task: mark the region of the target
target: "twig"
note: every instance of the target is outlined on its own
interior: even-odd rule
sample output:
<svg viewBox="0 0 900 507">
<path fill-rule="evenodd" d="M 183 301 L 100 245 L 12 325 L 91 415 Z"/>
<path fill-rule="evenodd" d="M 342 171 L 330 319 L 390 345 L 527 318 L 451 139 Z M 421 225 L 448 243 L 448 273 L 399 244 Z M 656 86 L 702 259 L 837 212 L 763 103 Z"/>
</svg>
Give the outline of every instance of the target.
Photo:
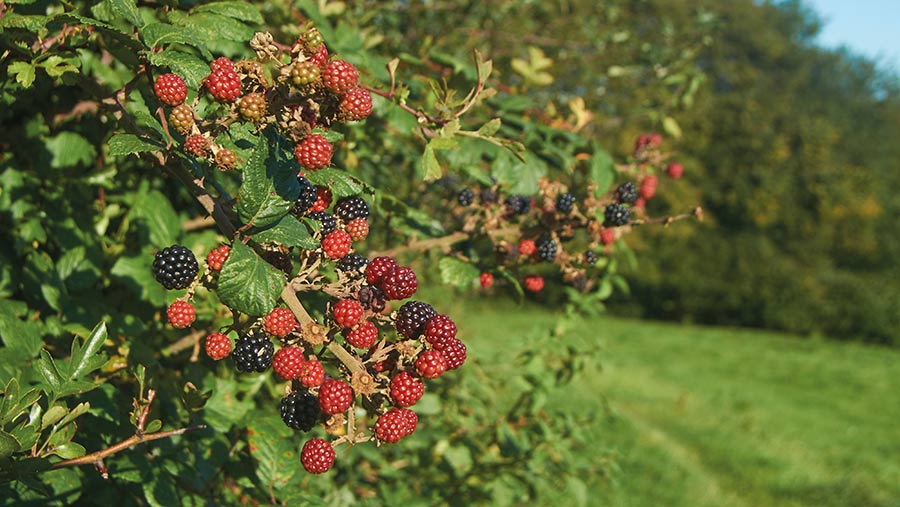
<svg viewBox="0 0 900 507">
<path fill-rule="evenodd" d="M 703 212 L 702 208 L 698 206 L 693 209 L 690 212 L 674 215 L 654 218 L 640 219 L 629 222 L 629 225 L 635 226 L 661 224 L 665 227 L 674 222 L 685 219 L 695 218 L 699 221 L 703 221 Z"/>
<path fill-rule="evenodd" d="M 206 428 L 206 425 L 196 425 L 178 429 L 140 435 L 134 435 L 123 441 L 108 448 L 77 458 L 61 461 L 53 464 L 50 469 L 52 470 L 67 467 L 78 466 L 88 464 L 95 464 L 99 469 L 102 465 L 102 460 L 107 457 L 132 447 L 138 444 L 164 438 L 180 435 L 190 431 Z"/>
<path fill-rule="evenodd" d="M 204 330 L 195 330 L 195 331 L 164 348 L 162 352 L 164 356 L 175 354 L 192 347 L 201 340 L 200 339 L 204 334 Z"/>
</svg>

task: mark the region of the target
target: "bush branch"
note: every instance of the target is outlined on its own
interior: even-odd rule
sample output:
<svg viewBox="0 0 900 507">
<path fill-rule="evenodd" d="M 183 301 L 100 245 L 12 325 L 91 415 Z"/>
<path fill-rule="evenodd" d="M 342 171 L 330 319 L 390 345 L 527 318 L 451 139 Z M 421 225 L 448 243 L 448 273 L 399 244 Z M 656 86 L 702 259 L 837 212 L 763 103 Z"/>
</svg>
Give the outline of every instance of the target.
<svg viewBox="0 0 900 507">
<path fill-rule="evenodd" d="M 136 434 L 123 441 L 108 448 L 77 458 L 61 461 L 53 464 L 50 469 L 52 470 L 67 467 L 78 466 L 88 464 L 94 464 L 100 467 L 104 458 L 130 448 L 139 444 L 159 439 L 180 435 L 190 431 L 207 428 L 205 425 L 196 425 L 183 428 L 140 435 Z"/>
</svg>

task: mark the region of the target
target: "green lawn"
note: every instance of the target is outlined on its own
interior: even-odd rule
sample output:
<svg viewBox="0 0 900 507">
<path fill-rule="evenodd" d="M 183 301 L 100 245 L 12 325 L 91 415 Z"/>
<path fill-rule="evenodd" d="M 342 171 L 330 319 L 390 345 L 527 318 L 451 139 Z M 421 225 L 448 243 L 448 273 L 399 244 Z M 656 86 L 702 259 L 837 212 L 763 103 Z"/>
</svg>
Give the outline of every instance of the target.
<svg viewBox="0 0 900 507">
<path fill-rule="evenodd" d="M 630 321 L 605 317 L 581 322 L 560 340 L 593 340 L 603 351 L 601 363 L 587 368 L 574 387 L 555 399 L 557 409 L 595 412 L 595 427 L 590 430 L 600 449 L 617 453 L 619 470 L 611 479 L 595 485 L 596 505 L 635 506 L 900 506 L 900 351 L 842 343 L 811 340 L 762 332 Z M 521 346 L 521 337 L 538 325 L 550 326 L 555 317 L 534 307 L 496 309 L 458 300 L 452 313 L 468 315 L 460 325 L 470 344 L 470 354 L 491 364 L 498 355 Z"/>
</svg>

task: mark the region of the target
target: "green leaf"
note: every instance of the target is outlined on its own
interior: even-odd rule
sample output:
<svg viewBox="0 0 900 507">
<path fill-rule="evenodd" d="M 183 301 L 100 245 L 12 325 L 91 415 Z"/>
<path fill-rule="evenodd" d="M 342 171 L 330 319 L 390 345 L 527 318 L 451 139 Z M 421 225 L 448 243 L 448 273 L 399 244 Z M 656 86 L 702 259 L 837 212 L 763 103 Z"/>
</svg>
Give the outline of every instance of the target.
<svg viewBox="0 0 900 507">
<path fill-rule="evenodd" d="M 258 232 L 252 233 L 252 238 L 259 243 L 276 243 L 291 247 L 298 247 L 308 249 L 315 249 L 318 245 L 318 241 L 311 235 L 309 230 L 306 226 L 291 215 L 287 215 L 274 225 Z"/>
<path fill-rule="evenodd" d="M 317 171 L 308 172 L 306 178 L 315 185 L 319 185 L 328 187 L 334 197 L 337 198 L 356 195 L 362 192 L 364 188 L 363 184 L 357 179 L 345 171 L 332 168 L 328 168 Z"/>
<path fill-rule="evenodd" d="M 82 445 L 71 441 L 54 448 L 53 453 L 64 459 L 73 459 L 86 455 L 86 450 Z"/>
<path fill-rule="evenodd" d="M 420 170 L 421 176 L 424 181 L 432 181 L 438 179 L 442 176 L 442 170 L 434 152 L 434 149 L 429 142 L 424 151 L 421 160 Z"/>
<path fill-rule="evenodd" d="M 176 242 L 181 234 L 180 219 L 171 204 L 167 196 L 156 190 L 148 191 L 143 186 L 134 201 L 128 215 L 129 218 L 147 227 L 150 244 L 160 247 L 170 245 Z"/>
<path fill-rule="evenodd" d="M 77 247 L 67 250 L 56 263 L 56 269 L 60 280 L 65 280 L 74 273 L 84 260 L 86 253 L 85 247 L 81 245 L 77 246 Z"/>
<path fill-rule="evenodd" d="M 614 165 L 614 161 L 611 155 L 600 148 L 595 146 L 594 152 L 590 160 L 589 171 L 590 180 L 596 184 L 595 196 L 599 198 L 605 195 L 615 180 Z"/>
<path fill-rule="evenodd" d="M 169 21 L 178 26 L 192 27 L 205 40 L 226 40 L 246 43 L 254 34 L 254 29 L 245 24 L 230 17 L 209 13 L 198 12 L 189 16 L 184 15 L 176 10 L 169 13 Z"/>
<path fill-rule="evenodd" d="M 172 49 L 167 49 L 159 53 L 148 51 L 142 52 L 148 59 L 152 65 L 167 68 L 183 77 L 188 86 L 193 89 L 197 89 L 203 80 L 209 75 L 210 71 L 208 64 L 204 62 L 192 54 Z"/>
<path fill-rule="evenodd" d="M 120 257 L 111 269 L 110 274 L 130 289 L 135 296 L 142 300 L 157 306 L 165 305 L 167 301 L 167 292 L 154 278 L 151 270 L 153 255 L 146 254 L 133 257 Z"/>
<path fill-rule="evenodd" d="M 152 23 L 143 27 L 140 31 L 142 37 L 147 45 L 154 48 L 175 43 L 179 43 L 189 45 L 197 48 L 206 51 L 206 46 L 195 31 L 186 27 L 177 27 L 170 24 L 162 23 Z"/>
<path fill-rule="evenodd" d="M 470 288 L 478 280 L 480 273 L 479 269 L 473 265 L 458 259 L 451 257 L 443 257 L 439 263 L 439 268 L 442 282 L 448 284 L 463 288 Z"/>
<path fill-rule="evenodd" d="M 62 387 L 64 379 L 60 374 L 54 360 L 46 350 L 42 350 L 40 359 L 36 362 L 36 367 L 49 386 L 54 391 L 59 391 Z"/>
<path fill-rule="evenodd" d="M 250 453 L 258 463 L 256 470 L 258 478 L 267 489 L 277 489 L 282 485 L 288 482 L 297 470 L 295 464 L 298 459 L 296 444 L 291 431 L 279 420 L 273 417 L 260 417 L 255 419 L 248 428 L 248 437 Z"/>
<path fill-rule="evenodd" d="M 0 337 L 6 347 L 18 357 L 25 359 L 30 359 L 36 356 L 42 348 L 41 331 L 41 322 L 37 320 L 20 320 L 17 315 L 26 312 L 28 308 L 23 305 L 20 309 L 14 300 L 0 300 Z"/>
<path fill-rule="evenodd" d="M 264 20 L 257 7 L 248 3 L 236 1 L 224 1 L 222 2 L 214 2 L 196 7 L 193 11 L 198 13 L 205 12 L 217 14 L 253 24 L 263 24 Z"/>
<path fill-rule="evenodd" d="M 502 125 L 502 122 L 500 118 L 495 118 L 483 124 L 476 132 L 481 136 L 493 136 L 499 130 Z"/>
<path fill-rule="evenodd" d="M 96 149 L 82 136 L 73 132 L 63 132 L 58 135 L 47 140 L 45 144 L 47 148 L 53 155 L 51 166 L 55 168 L 65 168 L 91 164 L 96 156 Z"/>
<path fill-rule="evenodd" d="M 42 417 L 41 424 L 41 431 L 56 423 L 65 416 L 68 412 L 66 407 L 59 405 L 54 405 L 47 410 Z"/>
<path fill-rule="evenodd" d="M 134 153 L 153 151 L 159 150 L 163 147 L 152 143 L 150 139 L 146 138 L 141 138 L 132 134 L 116 134 L 110 138 L 108 144 L 109 154 L 113 156 L 126 155 Z"/>
<path fill-rule="evenodd" d="M 25 88 L 29 88 L 33 83 L 35 79 L 35 68 L 33 64 L 29 62 L 14 62 L 9 65 L 8 69 L 9 75 L 16 75 L 16 81 Z"/>
<path fill-rule="evenodd" d="M 663 123 L 662 123 L 664 131 L 676 139 L 680 139 L 682 136 L 682 131 L 679 125 L 675 119 L 668 116 L 663 119 Z"/>
<path fill-rule="evenodd" d="M 547 174 L 547 166 L 535 156 L 528 157 L 526 162 L 517 161 L 509 152 L 501 152 L 492 164 L 491 173 L 501 185 L 507 187 L 509 192 L 513 193 L 529 195 L 537 193 L 538 189 L 538 180 Z"/>
<path fill-rule="evenodd" d="M 87 374 L 105 364 L 105 356 L 98 354 L 104 343 L 107 338 L 107 330 L 105 322 L 97 324 L 87 339 L 82 347 L 79 343 L 79 338 L 75 337 L 72 341 L 69 380 L 74 380 Z"/>
<path fill-rule="evenodd" d="M 12 435 L 1 430 L 0 431 L 0 459 L 6 458 L 10 456 L 14 453 L 20 450 L 21 446 L 17 439 Z"/>
<path fill-rule="evenodd" d="M 250 248 L 238 241 L 233 244 L 228 258 L 219 275 L 217 293 L 222 303 L 234 309 L 254 317 L 264 316 L 273 309 L 286 283 L 284 274 L 269 264 L 260 257 Z"/>
<path fill-rule="evenodd" d="M 136 0 L 108 0 L 110 6 L 115 14 L 123 18 L 131 24 L 137 27 L 142 27 L 144 23 L 136 4 Z"/>
<path fill-rule="evenodd" d="M 448 448 L 442 456 L 453 469 L 458 476 L 463 474 L 469 470 L 472 467 L 473 461 L 469 448 L 464 446 L 459 445 Z"/>
<path fill-rule="evenodd" d="M 259 227 L 266 227 L 279 221 L 288 213 L 300 191 L 296 176 L 297 171 L 293 159 L 285 158 L 284 140 L 269 130 L 267 136 L 260 136 L 258 143 L 249 158 L 243 170 L 243 181 L 239 191 L 236 209 L 240 218 L 244 223 Z"/>
</svg>

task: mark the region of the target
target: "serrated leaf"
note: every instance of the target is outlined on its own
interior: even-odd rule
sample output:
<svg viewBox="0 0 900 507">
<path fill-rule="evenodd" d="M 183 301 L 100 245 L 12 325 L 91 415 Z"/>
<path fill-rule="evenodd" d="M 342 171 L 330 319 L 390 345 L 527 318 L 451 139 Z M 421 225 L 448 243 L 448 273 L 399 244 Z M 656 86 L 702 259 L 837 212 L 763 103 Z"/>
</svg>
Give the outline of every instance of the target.
<svg viewBox="0 0 900 507">
<path fill-rule="evenodd" d="M 279 221 L 287 214 L 299 194 L 300 188 L 296 176 L 297 171 L 294 160 L 285 158 L 284 140 L 269 130 L 266 135 L 260 137 L 243 170 L 243 180 L 239 192 L 236 210 L 243 223 L 257 227 L 266 227 Z"/>
<path fill-rule="evenodd" d="M 439 268 L 442 282 L 448 284 L 463 288 L 470 288 L 479 277 L 480 273 L 478 268 L 471 264 L 452 257 L 443 257 L 439 263 Z"/>
<path fill-rule="evenodd" d="M 248 428 L 248 440 L 250 453 L 258 463 L 256 470 L 257 475 L 260 481 L 269 488 L 277 489 L 282 485 L 288 482 L 297 470 L 295 463 L 298 459 L 296 444 L 292 434 L 282 422 L 272 417 L 257 418 Z"/>
<path fill-rule="evenodd" d="M 144 152 L 160 150 L 162 147 L 152 143 L 150 139 L 142 138 L 132 134 L 116 134 L 109 139 L 108 146 L 110 155 L 115 156 Z"/>
<path fill-rule="evenodd" d="M 123 18 L 136 27 L 141 27 L 145 24 L 141 17 L 135 0 L 107 0 L 114 13 Z"/>
<path fill-rule="evenodd" d="M 222 2 L 215 2 L 199 6 L 194 9 L 194 12 L 207 12 L 221 15 L 249 23 L 262 24 L 264 20 L 257 7 L 248 3 L 236 1 L 224 1 Z"/>
<path fill-rule="evenodd" d="M 442 176 L 442 170 L 430 142 L 425 148 L 421 159 L 420 170 L 421 177 L 425 181 L 432 181 L 438 179 Z"/>
<path fill-rule="evenodd" d="M 191 54 L 173 49 L 167 49 L 159 53 L 148 51 L 142 52 L 148 59 L 152 65 L 167 68 L 183 77 L 188 86 L 193 89 L 199 88 L 202 81 L 209 75 L 210 71 L 208 64 Z"/>
<path fill-rule="evenodd" d="M 481 136 L 493 136 L 499 130 L 502 125 L 502 122 L 500 118 L 495 118 L 483 124 L 476 132 Z"/>
<path fill-rule="evenodd" d="M 358 180 L 345 171 L 332 168 L 327 168 L 321 170 L 307 173 L 307 179 L 315 185 L 320 185 L 328 187 L 335 198 L 357 195 L 363 191 L 363 184 Z"/>
<path fill-rule="evenodd" d="M 98 354 L 104 343 L 107 338 L 107 330 L 105 322 L 100 322 L 92 331 L 82 347 L 79 343 L 79 338 L 75 337 L 72 344 L 69 379 L 73 380 L 83 376 L 100 367 L 105 361 L 105 357 Z"/>
<path fill-rule="evenodd" d="M 247 25 L 232 18 L 216 14 L 199 12 L 189 16 L 169 14 L 169 21 L 178 26 L 184 26 L 192 28 L 205 40 L 223 39 L 238 42 L 245 42 L 254 36 L 254 30 Z"/>
<path fill-rule="evenodd" d="M 134 200 L 128 215 L 129 218 L 146 227 L 151 245 L 163 246 L 175 243 L 181 234 L 180 219 L 171 204 L 167 196 L 156 190 L 148 191 L 143 186 Z"/>
<path fill-rule="evenodd" d="M 260 257 L 250 248 L 238 241 L 233 244 L 228 258 L 219 275 L 217 293 L 222 303 L 234 309 L 254 317 L 266 315 L 273 309 L 286 283 L 284 274 L 269 264 Z"/>
<path fill-rule="evenodd" d="M 291 247 L 298 247 L 308 249 L 315 249 L 318 245 L 318 241 L 311 235 L 309 230 L 306 226 L 291 215 L 287 215 L 274 225 L 254 233 L 250 236 L 258 243 L 276 243 Z"/>
<path fill-rule="evenodd" d="M 34 320 L 20 320 L 16 315 L 28 311 L 25 307 L 20 311 L 14 301 L 6 300 L 0 300 L 0 337 L 7 349 L 17 356 L 23 359 L 30 359 L 37 355 L 42 346 L 40 321 Z"/>
<path fill-rule="evenodd" d="M 25 88 L 29 88 L 33 83 L 35 79 L 35 68 L 33 64 L 29 62 L 13 62 L 8 67 L 8 71 L 10 75 L 16 75 L 16 81 Z"/>
<path fill-rule="evenodd" d="M 176 43 L 186 44 L 200 49 L 205 52 L 207 48 L 205 44 L 194 31 L 186 27 L 178 27 L 165 23 L 152 23 L 143 27 L 140 31 L 141 35 L 148 46 L 154 48 Z"/>
<path fill-rule="evenodd" d="M 53 391 L 58 391 L 61 389 L 64 380 L 60 374 L 54 360 L 46 350 L 42 350 L 40 359 L 36 362 L 36 368 Z"/>
<path fill-rule="evenodd" d="M 51 166 L 55 168 L 65 168 L 91 164 L 96 155 L 96 151 L 93 145 L 87 141 L 84 137 L 79 134 L 72 132 L 63 132 L 58 135 L 46 141 L 45 146 L 53 155 Z"/>
<path fill-rule="evenodd" d="M 322 136 L 332 145 L 344 139 L 344 134 L 334 130 L 317 128 L 312 131 L 313 134 L 317 134 Z"/>
<path fill-rule="evenodd" d="M 111 268 L 110 274 L 117 278 L 117 282 L 125 285 L 140 299 L 154 305 L 159 306 L 166 304 L 166 291 L 153 277 L 151 269 L 153 259 L 153 255 L 140 255 L 133 257 L 120 257 Z"/>
<path fill-rule="evenodd" d="M 453 469 L 457 475 L 462 475 L 472 467 L 473 461 L 470 450 L 466 447 L 461 445 L 451 447 L 444 452 L 442 457 Z"/>
</svg>

